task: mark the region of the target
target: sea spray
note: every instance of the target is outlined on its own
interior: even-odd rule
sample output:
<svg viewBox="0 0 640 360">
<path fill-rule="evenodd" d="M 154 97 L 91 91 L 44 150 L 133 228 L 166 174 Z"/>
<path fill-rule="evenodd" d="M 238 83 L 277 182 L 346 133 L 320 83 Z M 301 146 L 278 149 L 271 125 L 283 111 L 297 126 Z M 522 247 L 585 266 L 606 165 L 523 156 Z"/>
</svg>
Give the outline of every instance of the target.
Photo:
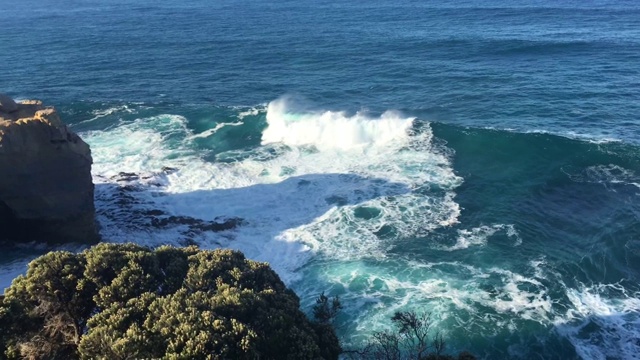
<svg viewBox="0 0 640 360">
<path fill-rule="evenodd" d="M 321 151 L 331 149 L 347 151 L 358 149 L 364 150 L 383 147 L 395 142 L 396 146 L 405 144 L 409 139 L 407 135 L 412 126 L 414 118 L 403 117 L 400 113 L 389 111 L 385 112 L 378 118 L 372 118 L 360 113 L 348 117 L 344 112 L 324 111 L 319 111 L 315 113 L 295 113 L 289 112 L 287 98 L 274 101 L 269 104 L 266 118 L 268 126 L 262 135 L 262 144 L 281 143 L 292 146 L 312 145 Z"/>
<path fill-rule="evenodd" d="M 617 249 L 615 237 L 600 246 L 581 246 L 588 238 L 569 238 L 562 224 L 571 223 L 577 214 L 593 223 L 605 209 L 622 209 L 618 216 L 637 210 L 637 159 L 633 148 L 623 147 L 624 157 L 619 157 L 621 144 L 594 144 L 542 134 L 520 134 L 446 126 L 392 112 L 379 116 L 333 111 L 300 110 L 279 99 L 266 106 L 228 108 L 195 119 L 188 113 L 163 108 L 138 114 L 122 109 L 99 118 L 112 125 L 104 126 L 97 120 L 81 125 L 94 128 L 81 134 L 93 147 L 97 210 L 105 241 L 132 241 L 149 246 L 196 244 L 204 248 L 229 247 L 241 250 L 251 258 L 269 262 L 298 294 L 307 309 L 322 290 L 341 297 L 346 308 L 337 321 L 344 344 L 357 347 L 375 331 L 388 329 L 394 310 L 431 311 L 435 330 L 444 332 L 452 349 L 470 348 L 482 356 L 524 358 L 538 353 L 547 358 L 595 357 L 633 358 L 638 349 L 631 339 L 638 331 L 637 283 L 616 284 L 622 263 L 609 260 L 621 250 L 625 276 L 636 277 L 637 247 L 631 236 Z M 183 224 L 158 228 L 149 220 L 153 217 L 188 217 L 208 221 L 229 215 L 245 221 L 234 229 L 217 232 L 200 231 Z M 7 285 L 13 274 L 22 271 L 29 258 L 8 262 L 2 274 Z M 580 202 L 586 190 L 598 207 L 576 206 L 570 214 L 560 211 Z M 207 146 L 228 142 L 240 133 L 246 141 L 245 146 Z M 323 127 L 349 135 L 338 139 L 323 135 Z M 607 279 L 597 274 L 600 266 L 606 269 Z M 556 213 L 557 226 L 546 223 Z M 571 202 L 558 195 L 568 192 Z M 625 291 L 612 291 L 616 285 Z"/>
<path fill-rule="evenodd" d="M 103 235 L 111 241 L 126 241 L 139 236 L 146 245 L 157 245 L 162 243 L 183 244 L 186 237 L 179 227 L 161 230 L 137 225 L 125 216 L 118 218 L 112 193 L 118 189 L 110 185 L 119 172 L 141 174 L 135 181 L 127 180 L 120 184 L 130 187 L 127 195 L 136 198 L 130 205 L 140 213 L 157 210 L 176 216 L 186 216 L 206 220 L 227 216 L 242 218 L 246 223 L 233 231 L 190 234 L 188 241 L 207 247 L 229 246 L 243 251 L 250 257 L 272 263 L 286 281 L 300 279 L 300 269 L 312 258 L 319 256 L 337 259 L 376 258 L 384 257 L 385 249 L 400 239 L 428 233 L 438 227 L 454 224 L 459 213 L 452 190 L 462 182 L 451 170 L 448 154 L 432 142 L 433 136 L 427 124 L 416 130 L 413 119 L 391 111 L 377 117 L 326 111 L 297 113 L 289 109 L 286 100 L 277 100 L 270 103 L 259 118 L 257 109 L 238 109 L 238 120 L 233 122 L 226 120 L 211 124 L 211 128 L 194 135 L 185 117 L 168 114 L 136 120 L 107 131 L 87 133 L 88 139 L 94 144 L 96 157 L 94 171 L 101 212 L 101 222 L 105 224 Z M 221 163 L 206 161 L 193 147 L 194 138 L 223 136 L 217 130 L 229 125 L 262 128 L 262 147 L 244 150 L 239 162 Z M 177 169 L 169 174 L 161 172 L 166 167 Z M 263 121 L 263 126 L 244 122 Z"/>
</svg>

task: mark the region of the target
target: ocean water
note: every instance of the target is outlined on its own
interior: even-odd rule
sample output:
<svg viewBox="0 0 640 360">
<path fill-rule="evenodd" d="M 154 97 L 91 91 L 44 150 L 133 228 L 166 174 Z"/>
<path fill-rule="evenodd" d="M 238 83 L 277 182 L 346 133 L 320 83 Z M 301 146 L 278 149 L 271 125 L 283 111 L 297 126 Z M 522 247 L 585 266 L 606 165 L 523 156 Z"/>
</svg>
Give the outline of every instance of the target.
<svg viewBox="0 0 640 360">
<path fill-rule="evenodd" d="M 0 90 L 19 99 L 38 98 L 58 108 L 64 120 L 92 146 L 98 220 L 104 242 L 132 241 L 149 246 L 197 244 L 203 248 L 232 247 L 271 265 L 300 296 L 307 311 L 321 291 L 340 296 L 346 308 L 335 323 L 345 347 L 359 347 L 372 332 L 391 327 L 389 318 L 397 309 L 431 312 L 434 330 L 444 333 L 451 351 L 467 349 L 485 359 L 640 359 L 640 4 L 635 1 L 537 1 L 473 0 L 452 2 L 399 0 L 341 1 L 284 0 L 280 1 L 27 0 L 2 5 L 0 39 Z M 7 287 L 30 259 L 52 248 L 33 243 L 2 250 L 0 257 L 0 287 Z M 188 225 L 155 226 L 152 217 L 183 216 L 207 221 L 232 217 L 244 219 L 236 229 L 219 232 L 203 231 Z M 81 250 L 76 244 L 57 248 Z"/>
</svg>

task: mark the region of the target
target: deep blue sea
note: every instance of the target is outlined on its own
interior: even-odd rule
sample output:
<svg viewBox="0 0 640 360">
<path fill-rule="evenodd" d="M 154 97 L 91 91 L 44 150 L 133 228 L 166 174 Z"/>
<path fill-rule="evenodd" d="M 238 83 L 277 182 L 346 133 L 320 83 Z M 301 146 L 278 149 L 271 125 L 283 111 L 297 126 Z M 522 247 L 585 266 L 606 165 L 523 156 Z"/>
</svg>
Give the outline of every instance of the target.
<svg viewBox="0 0 640 360">
<path fill-rule="evenodd" d="M 484 359 L 640 359 L 640 2 L 620 0 L 562 1 L 540 0 L 422 0 L 281 0 L 277 1 L 237 0 L 6 0 L 0 8 L 0 90 L 18 99 L 36 98 L 57 107 L 64 120 L 92 146 L 98 219 L 104 241 L 184 245 L 195 243 L 204 248 L 229 247 L 242 250 L 248 257 L 268 262 L 299 295 L 307 312 L 320 292 L 340 296 L 345 307 L 336 324 L 345 348 L 359 346 L 372 332 L 389 328 L 394 310 L 430 311 L 434 330 L 446 335 L 450 352 L 467 349 Z M 156 227 L 145 214 L 155 213 L 209 220 L 219 217 L 240 217 L 245 221 L 236 229 L 215 233 L 180 226 Z M 0 287 L 6 287 L 31 258 L 53 248 L 31 245 L 4 249 L 0 255 Z"/>
</svg>

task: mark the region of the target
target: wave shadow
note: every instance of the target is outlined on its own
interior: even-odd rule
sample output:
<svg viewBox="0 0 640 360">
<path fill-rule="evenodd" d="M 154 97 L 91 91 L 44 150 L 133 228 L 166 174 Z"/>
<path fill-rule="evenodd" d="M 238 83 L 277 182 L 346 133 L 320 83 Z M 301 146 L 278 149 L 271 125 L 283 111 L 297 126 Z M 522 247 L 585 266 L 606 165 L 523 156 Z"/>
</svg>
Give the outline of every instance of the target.
<svg viewBox="0 0 640 360">
<path fill-rule="evenodd" d="M 96 184 L 96 203 L 98 219 L 102 227 L 101 232 L 106 241 L 121 240 L 110 238 L 119 234 L 146 232 L 151 234 L 163 230 L 176 229 L 182 237 L 179 242 L 169 240 L 165 235 L 157 243 L 199 243 L 197 238 L 205 232 L 219 233 L 217 238 L 234 238 L 238 236 L 262 237 L 264 242 L 273 239 L 284 231 L 308 224 L 334 208 L 356 205 L 376 198 L 406 194 L 411 191 L 406 184 L 391 182 L 385 179 L 365 177 L 357 174 L 310 174 L 290 177 L 277 183 L 264 183 L 225 189 L 207 189 L 176 193 L 165 191 L 171 170 L 162 173 L 145 175 L 141 174 L 122 173 L 107 182 Z M 225 245 L 225 241 L 219 241 L 219 245 Z M 114 226 L 119 232 L 112 231 Z"/>
</svg>

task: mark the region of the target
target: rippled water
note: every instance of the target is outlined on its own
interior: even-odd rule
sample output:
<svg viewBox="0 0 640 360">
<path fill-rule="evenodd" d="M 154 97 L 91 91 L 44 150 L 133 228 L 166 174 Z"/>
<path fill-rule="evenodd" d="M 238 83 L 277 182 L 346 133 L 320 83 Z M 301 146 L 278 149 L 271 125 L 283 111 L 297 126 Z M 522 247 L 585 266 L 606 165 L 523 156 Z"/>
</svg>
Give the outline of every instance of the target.
<svg viewBox="0 0 640 360">
<path fill-rule="evenodd" d="M 640 352 L 640 122 L 640 6 L 632 1 L 555 2 L 543 1 L 465 1 L 457 3 L 405 1 L 314 2 L 303 0 L 268 3 L 257 1 L 59 1 L 33 0 L 5 7 L 0 42 L 0 89 L 17 98 L 39 98 L 58 107 L 64 119 L 92 146 L 98 217 L 104 241 L 235 247 L 253 258 L 269 262 L 298 294 L 307 310 L 321 291 L 341 296 L 346 307 L 337 324 L 341 338 L 348 346 L 356 346 L 372 332 L 389 326 L 389 316 L 399 308 L 432 311 L 436 328 L 446 335 L 452 350 L 468 349 L 484 358 L 599 359 L 637 359 Z M 150 213 L 208 220 L 227 216 L 245 219 L 237 229 L 214 233 L 182 226 L 154 226 Z M 28 245 L 5 250 L 0 257 L 2 286 L 23 270 L 25 262 L 48 248 Z"/>
</svg>

